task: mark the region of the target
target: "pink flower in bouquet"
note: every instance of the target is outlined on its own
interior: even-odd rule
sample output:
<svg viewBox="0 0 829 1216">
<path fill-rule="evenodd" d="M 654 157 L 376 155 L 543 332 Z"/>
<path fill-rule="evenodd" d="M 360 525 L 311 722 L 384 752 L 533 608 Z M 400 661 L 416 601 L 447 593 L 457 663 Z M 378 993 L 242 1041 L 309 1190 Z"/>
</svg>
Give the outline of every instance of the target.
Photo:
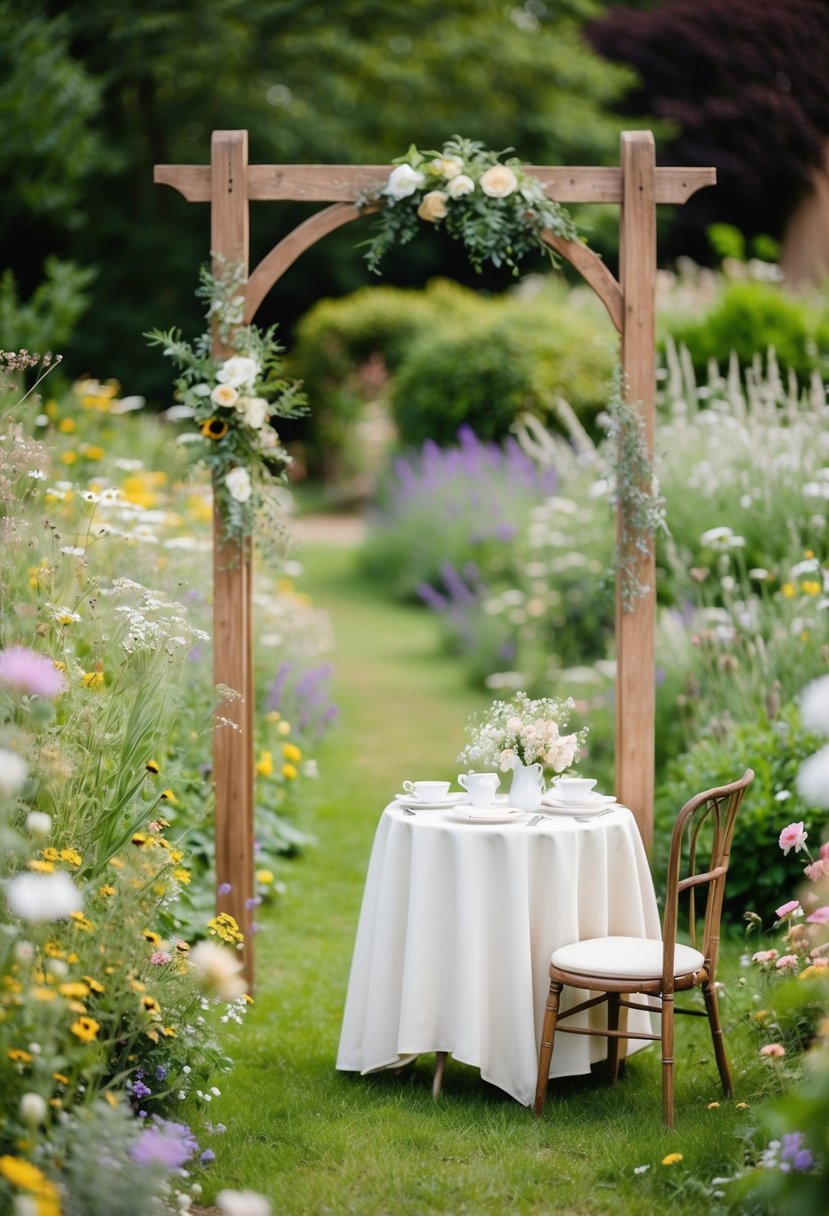
<svg viewBox="0 0 829 1216">
<path fill-rule="evenodd" d="M 816 924 L 829 925 L 829 905 L 825 905 L 816 909 L 806 917 L 807 922 Z"/>
<path fill-rule="evenodd" d="M 816 882 L 825 877 L 829 877 L 829 861 L 821 856 L 819 859 L 805 866 L 804 871 L 805 876 L 812 882 Z"/>
<path fill-rule="evenodd" d="M 764 950 L 756 952 L 752 955 L 752 961 L 761 964 L 774 962 L 778 957 L 778 950 L 771 948 L 773 949 Z"/>
<path fill-rule="evenodd" d="M 13 646 L 0 652 L 0 681 L 27 694 L 52 697 L 66 689 L 66 679 L 50 659 L 23 646 Z"/>
<path fill-rule="evenodd" d="M 791 823 L 780 832 L 778 843 L 785 856 L 793 847 L 796 853 L 805 847 L 805 843 L 808 834 L 804 829 L 804 821 L 797 823 Z"/>
<path fill-rule="evenodd" d="M 778 1059 L 786 1055 L 785 1049 L 780 1043 L 769 1043 L 760 1048 L 760 1055 L 769 1058 Z"/>
<path fill-rule="evenodd" d="M 776 909 L 776 916 L 780 919 L 785 919 L 802 914 L 802 909 L 798 900 L 790 900 Z"/>
<path fill-rule="evenodd" d="M 796 955 L 792 954 L 784 955 L 777 959 L 775 966 L 777 970 L 793 970 L 797 968 L 798 964 L 798 959 Z"/>
</svg>

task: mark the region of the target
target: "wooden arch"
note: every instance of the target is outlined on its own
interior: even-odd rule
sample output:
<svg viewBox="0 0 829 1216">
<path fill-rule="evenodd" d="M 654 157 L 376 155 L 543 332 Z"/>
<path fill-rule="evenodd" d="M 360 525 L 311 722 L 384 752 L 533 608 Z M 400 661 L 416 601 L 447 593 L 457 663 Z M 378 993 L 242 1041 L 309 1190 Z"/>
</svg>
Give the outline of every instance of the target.
<svg viewBox="0 0 829 1216">
<path fill-rule="evenodd" d="M 251 321 L 268 290 L 305 250 L 329 233 L 358 217 L 353 201 L 359 191 L 387 177 L 391 166 L 249 165 L 247 131 L 213 131 L 210 165 L 155 165 L 154 182 L 176 188 L 187 201 L 211 204 L 211 254 L 244 268 L 245 320 Z M 526 170 L 541 180 L 550 196 L 562 203 L 614 203 L 620 206 L 619 276 L 618 281 L 590 249 L 547 232 L 544 239 L 580 272 L 603 302 L 620 336 L 621 360 L 627 399 L 641 411 L 648 448 L 653 452 L 655 413 L 655 330 L 656 204 L 682 204 L 696 191 L 716 182 L 714 168 L 656 167 L 653 135 L 648 131 L 622 132 L 619 167 L 531 167 Z M 247 981 L 254 982 L 250 901 L 254 886 L 254 686 L 252 666 L 252 546 L 226 543 L 219 518 L 214 515 L 214 679 L 240 692 L 241 700 L 221 706 L 223 717 L 232 719 L 239 729 L 214 731 L 216 885 L 230 884 L 230 893 L 216 898 L 219 910 L 232 913 L 244 932 Z M 619 584 L 616 597 L 617 678 L 616 683 L 616 793 L 633 810 L 645 842 L 651 844 L 653 825 L 655 708 L 655 562 L 652 548 L 640 558 L 638 578 L 652 593 L 638 599 L 632 611 L 624 611 Z M 333 204 L 306 220 L 278 243 L 249 276 L 249 203 L 280 200 Z"/>
</svg>

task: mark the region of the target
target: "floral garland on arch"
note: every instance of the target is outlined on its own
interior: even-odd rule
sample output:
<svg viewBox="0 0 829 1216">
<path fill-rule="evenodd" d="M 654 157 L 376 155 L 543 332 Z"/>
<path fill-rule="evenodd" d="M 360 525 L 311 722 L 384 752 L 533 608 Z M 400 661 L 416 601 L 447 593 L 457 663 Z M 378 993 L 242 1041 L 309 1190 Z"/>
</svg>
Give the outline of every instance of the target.
<svg viewBox="0 0 829 1216">
<path fill-rule="evenodd" d="M 245 301 L 240 289 L 243 279 L 242 268 L 221 265 L 215 276 L 206 266 L 201 268 L 196 296 L 206 302 L 207 329 L 192 343 L 183 339 L 180 329 L 153 330 L 143 335 L 182 371 L 174 382 L 178 418 L 192 420 L 195 430 L 181 434 L 180 441 L 189 445 L 194 463 L 203 463 L 212 473 L 213 490 L 227 539 L 240 542 L 252 534 L 255 520 L 260 512 L 275 514 L 272 489 L 286 481 L 291 458 L 282 445 L 271 419 L 295 417 L 307 411 L 300 383 L 282 376 L 281 346 L 275 338 L 276 325 L 264 331 L 253 325 L 242 325 Z M 213 356 L 214 335 L 231 353 L 225 357 Z"/>
<path fill-rule="evenodd" d="M 577 226 L 563 207 L 546 195 L 542 182 L 526 172 L 517 158 L 502 159 L 511 149 L 493 153 L 478 142 L 454 136 L 438 151 L 419 151 L 413 144 L 404 156 L 397 158 L 386 182 L 359 193 L 356 203 L 358 210 L 380 208 L 373 236 L 361 244 L 371 272 L 379 274 L 379 263 L 390 248 L 410 242 L 422 229 L 423 223 L 442 227 L 451 237 L 464 243 L 471 265 L 480 273 L 486 261 L 497 267 L 505 265 L 518 274 L 518 265 L 530 252 L 545 251 L 557 266 L 560 260 L 541 237 L 545 229 L 571 241 L 579 238 Z"/>
</svg>

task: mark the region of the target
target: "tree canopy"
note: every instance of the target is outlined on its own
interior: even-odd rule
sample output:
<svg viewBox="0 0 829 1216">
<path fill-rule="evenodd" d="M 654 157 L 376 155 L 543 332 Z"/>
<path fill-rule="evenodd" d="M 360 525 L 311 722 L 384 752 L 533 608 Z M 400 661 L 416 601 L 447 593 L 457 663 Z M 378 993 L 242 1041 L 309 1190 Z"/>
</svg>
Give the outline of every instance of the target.
<svg viewBox="0 0 829 1216">
<path fill-rule="evenodd" d="M 252 158 L 258 162 L 386 162 L 413 142 L 429 148 L 456 132 L 495 148 L 513 147 L 524 160 L 539 163 L 615 163 L 621 120 L 610 111 L 631 73 L 606 65 L 581 37 L 584 23 L 605 11 L 601 0 L 526 0 L 511 7 L 500 0 L 414 0 L 399 6 L 376 0 L 240 0 L 144 0 L 140 6 L 111 4 L 111 0 L 0 0 L 1 58 L 0 106 L 7 141 L 2 151 L 8 206 L 0 223 L 1 265 L 12 269 L 24 296 L 40 282 L 46 257 L 53 254 L 96 269 L 91 312 L 66 354 L 70 370 L 121 376 L 130 391 L 160 390 L 164 375 L 147 357 L 140 333 L 152 325 L 201 327 L 193 296 L 198 266 L 209 254 L 209 210 L 152 183 L 153 163 L 207 163 L 212 128 L 249 128 Z M 287 325 L 320 295 L 337 294 L 366 282 L 353 228 L 309 252 L 269 299 L 265 318 Z M 391 281 L 418 281 L 440 271 L 469 276 L 440 242 L 427 242 L 386 272 Z M 252 207 L 252 245 L 255 259 L 304 215 L 302 208 L 260 204 Z"/>
</svg>

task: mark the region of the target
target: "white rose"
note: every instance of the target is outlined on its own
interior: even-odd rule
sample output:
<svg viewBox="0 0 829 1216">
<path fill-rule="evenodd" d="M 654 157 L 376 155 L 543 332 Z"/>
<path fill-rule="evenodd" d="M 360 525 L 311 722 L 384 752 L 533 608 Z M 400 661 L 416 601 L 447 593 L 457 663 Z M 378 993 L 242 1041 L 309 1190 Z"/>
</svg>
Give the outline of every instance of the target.
<svg viewBox="0 0 829 1216">
<path fill-rule="evenodd" d="M 243 356 L 233 356 L 225 361 L 217 373 L 217 379 L 220 383 L 230 385 L 236 388 L 252 388 L 260 372 L 260 365 L 254 358 Z"/>
<path fill-rule="evenodd" d="M 83 903 L 82 895 L 66 871 L 55 871 L 47 874 L 29 873 L 20 873 L 7 883 L 5 891 L 6 902 L 14 916 L 34 922 L 52 921 L 65 918 L 73 912 L 81 910 Z"/>
<path fill-rule="evenodd" d="M 244 503 L 251 497 L 252 489 L 251 480 L 247 469 L 237 466 L 229 471 L 225 478 L 225 483 L 231 496 L 239 503 Z"/>
<path fill-rule="evenodd" d="M 460 174 L 450 181 L 448 188 L 448 193 L 451 199 L 456 199 L 473 192 L 475 188 L 475 184 L 472 178 L 465 174 Z"/>
<path fill-rule="evenodd" d="M 398 200 L 409 196 L 425 183 L 425 176 L 408 164 L 403 164 L 393 168 L 383 192 L 393 199 Z"/>
<path fill-rule="evenodd" d="M 563 736 L 555 740 L 546 755 L 545 762 L 551 766 L 556 772 L 562 772 L 572 764 L 577 750 L 577 738 L 575 733 L 567 736 Z"/>
<path fill-rule="evenodd" d="M 490 197 L 497 198 L 506 197 L 514 192 L 518 186 L 518 181 L 514 172 L 508 166 L 500 165 L 493 165 L 480 177 L 480 185 L 483 192 Z"/>
<path fill-rule="evenodd" d="M 268 401 L 261 397 L 243 397 L 237 403 L 237 409 L 241 409 L 246 425 L 257 431 L 262 427 L 266 419 L 268 411 Z"/>
<path fill-rule="evenodd" d="M 461 158 L 451 155 L 434 158 L 431 163 L 431 167 L 438 173 L 448 180 L 456 179 L 463 169 L 463 162 Z"/>
<path fill-rule="evenodd" d="M 444 217 L 447 212 L 446 202 L 447 194 L 438 190 L 427 192 L 418 208 L 417 214 L 422 219 L 431 222 L 435 222 Z"/>
<path fill-rule="evenodd" d="M 229 408 L 235 405 L 239 396 L 238 390 L 229 384 L 219 383 L 210 394 L 212 403 L 219 406 Z"/>
</svg>

